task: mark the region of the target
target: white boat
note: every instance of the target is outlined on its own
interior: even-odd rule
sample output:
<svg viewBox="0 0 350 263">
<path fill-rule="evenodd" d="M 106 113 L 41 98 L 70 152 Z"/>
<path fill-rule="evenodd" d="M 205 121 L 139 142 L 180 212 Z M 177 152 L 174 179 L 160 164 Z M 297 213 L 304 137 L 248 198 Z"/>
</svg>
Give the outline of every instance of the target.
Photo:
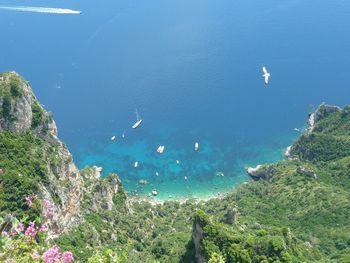
<svg viewBox="0 0 350 263">
<path fill-rule="evenodd" d="M 294 132 L 295 131 L 299 132 L 301 130 L 298 128 L 294 128 Z"/>
<path fill-rule="evenodd" d="M 162 154 L 164 152 L 165 146 L 161 146 L 159 153 Z"/>
<path fill-rule="evenodd" d="M 134 129 L 138 128 L 142 122 L 142 120 L 138 113 L 137 109 L 136 112 L 136 116 L 137 120 L 136 123 L 131 127 Z"/>
<path fill-rule="evenodd" d="M 112 136 L 111 139 L 113 142 L 116 138 L 116 136 Z"/>
<path fill-rule="evenodd" d="M 137 168 L 138 166 L 138 162 L 137 160 L 134 164 L 134 167 Z"/>
<path fill-rule="evenodd" d="M 125 130 L 122 135 L 122 138 L 125 138 Z"/>
<path fill-rule="evenodd" d="M 179 164 L 181 162 L 178 160 L 176 160 L 176 163 Z"/>
<path fill-rule="evenodd" d="M 138 128 L 142 122 L 142 118 L 141 120 L 139 120 L 131 127 L 134 129 Z"/>
<path fill-rule="evenodd" d="M 157 176 L 159 176 L 159 173 L 157 172 L 154 174 Z"/>
<path fill-rule="evenodd" d="M 195 144 L 195 151 L 198 151 L 199 149 L 199 143 L 197 141 Z"/>
<path fill-rule="evenodd" d="M 164 152 L 165 146 L 162 146 L 162 145 L 157 148 L 157 153 L 162 154 Z"/>
</svg>

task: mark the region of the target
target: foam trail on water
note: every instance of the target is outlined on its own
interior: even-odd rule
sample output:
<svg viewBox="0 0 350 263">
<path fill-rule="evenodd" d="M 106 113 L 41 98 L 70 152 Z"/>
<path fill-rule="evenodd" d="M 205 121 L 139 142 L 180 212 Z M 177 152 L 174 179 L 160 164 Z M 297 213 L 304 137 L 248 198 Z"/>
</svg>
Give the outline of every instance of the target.
<svg viewBox="0 0 350 263">
<path fill-rule="evenodd" d="M 61 8 L 55 8 L 41 7 L 21 6 L 0 6 L 0 10 L 18 11 L 23 12 L 32 12 L 41 13 L 60 14 L 81 14 L 81 11 L 74 10 Z"/>
</svg>

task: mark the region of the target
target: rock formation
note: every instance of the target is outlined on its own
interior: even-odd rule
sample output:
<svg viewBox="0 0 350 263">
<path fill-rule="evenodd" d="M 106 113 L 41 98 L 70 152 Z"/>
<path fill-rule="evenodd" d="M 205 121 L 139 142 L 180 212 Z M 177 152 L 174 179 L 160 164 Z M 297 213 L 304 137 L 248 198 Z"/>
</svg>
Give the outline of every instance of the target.
<svg viewBox="0 0 350 263">
<path fill-rule="evenodd" d="M 258 165 L 255 167 L 248 167 L 246 170 L 247 174 L 251 176 L 254 180 L 265 179 L 265 180 L 269 179 L 269 176 L 271 172 L 271 170 L 270 166 L 266 166 Z"/>
<path fill-rule="evenodd" d="M 84 196 L 82 203 L 84 204 L 84 209 L 91 211 L 96 212 L 103 209 L 110 210 L 114 207 L 113 198 L 118 192 L 121 186 L 121 182 L 119 178 L 116 174 L 111 174 L 106 177 L 102 180 L 100 173 L 102 169 L 100 167 L 92 166 L 94 167 L 84 169 L 81 173 L 84 181 L 84 187 L 82 188 Z"/>
<path fill-rule="evenodd" d="M 67 147 L 58 139 L 56 125 L 50 113 L 46 112 L 34 95 L 28 82 L 14 72 L 0 74 L 0 132 L 8 131 L 18 134 L 29 132 L 45 142 L 42 151 L 43 156 L 47 157 L 50 151 L 54 151 L 54 158 L 48 158 L 47 167 L 47 182 L 39 184 L 40 191 L 36 194 L 43 204 L 46 203 L 51 205 L 43 205 L 43 217 L 48 226 L 48 239 L 51 239 L 69 231 L 73 227 L 81 222 L 81 206 L 83 194 L 86 189 L 84 186 L 84 179 L 73 162 L 73 159 Z M 99 183 L 98 194 L 103 195 L 105 203 L 98 204 L 94 203 L 93 208 L 97 209 L 103 206 L 110 210 L 113 204 L 112 200 L 113 196 L 118 190 L 120 183 L 119 179 L 116 175 L 109 178 L 109 182 Z M 90 175 L 91 179 L 97 181 L 100 176 L 100 170 L 96 167 Z M 52 212 L 50 217 L 45 216 L 48 208 Z"/>
<path fill-rule="evenodd" d="M 297 173 L 303 175 L 314 178 L 315 179 L 317 179 L 317 174 L 313 171 L 300 166 L 298 166 L 296 171 Z"/>
<path fill-rule="evenodd" d="M 237 220 L 238 209 L 236 208 L 229 208 L 226 215 L 226 219 L 227 223 L 232 225 L 236 224 Z"/>
<path fill-rule="evenodd" d="M 202 226 L 198 223 L 200 222 L 196 222 L 194 225 L 193 229 L 192 238 L 194 243 L 195 249 L 195 254 L 196 262 L 199 263 L 204 263 L 205 261 L 204 257 L 202 256 L 200 247 L 201 247 L 200 243 L 203 238 L 203 231 Z"/>
<path fill-rule="evenodd" d="M 329 104 L 322 103 L 317 109 L 317 110 L 309 115 L 307 133 L 311 133 L 314 129 L 316 123 L 327 116 L 328 114 L 342 110 L 341 109 L 341 108 L 337 106 L 327 105 Z"/>
</svg>

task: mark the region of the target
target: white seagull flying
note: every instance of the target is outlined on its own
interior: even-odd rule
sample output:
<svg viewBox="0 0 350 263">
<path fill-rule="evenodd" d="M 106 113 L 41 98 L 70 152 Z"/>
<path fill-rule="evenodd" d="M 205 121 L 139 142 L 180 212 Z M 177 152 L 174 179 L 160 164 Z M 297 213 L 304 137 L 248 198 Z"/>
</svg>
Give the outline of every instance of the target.
<svg viewBox="0 0 350 263">
<path fill-rule="evenodd" d="M 262 76 L 264 77 L 265 82 L 266 86 L 269 82 L 269 79 L 271 75 L 270 74 L 267 70 L 265 66 L 264 65 L 262 69 L 264 73 Z"/>
</svg>

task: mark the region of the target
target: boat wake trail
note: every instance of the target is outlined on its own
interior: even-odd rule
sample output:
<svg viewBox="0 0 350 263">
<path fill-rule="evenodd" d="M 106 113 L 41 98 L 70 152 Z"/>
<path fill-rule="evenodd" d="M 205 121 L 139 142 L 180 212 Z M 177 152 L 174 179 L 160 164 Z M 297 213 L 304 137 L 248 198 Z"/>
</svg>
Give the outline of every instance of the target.
<svg viewBox="0 0 350 263">
<path fill-rule="evenodd" d="M 20 6 L 0 6 L 0 10 L 16 11 L 23 12 L 30 12 L 41 13 L 60 14 L 81 14 L 81 11 L 74 10 L 61 8 L 56 8 L 40 7 Z"/>
</svg>

